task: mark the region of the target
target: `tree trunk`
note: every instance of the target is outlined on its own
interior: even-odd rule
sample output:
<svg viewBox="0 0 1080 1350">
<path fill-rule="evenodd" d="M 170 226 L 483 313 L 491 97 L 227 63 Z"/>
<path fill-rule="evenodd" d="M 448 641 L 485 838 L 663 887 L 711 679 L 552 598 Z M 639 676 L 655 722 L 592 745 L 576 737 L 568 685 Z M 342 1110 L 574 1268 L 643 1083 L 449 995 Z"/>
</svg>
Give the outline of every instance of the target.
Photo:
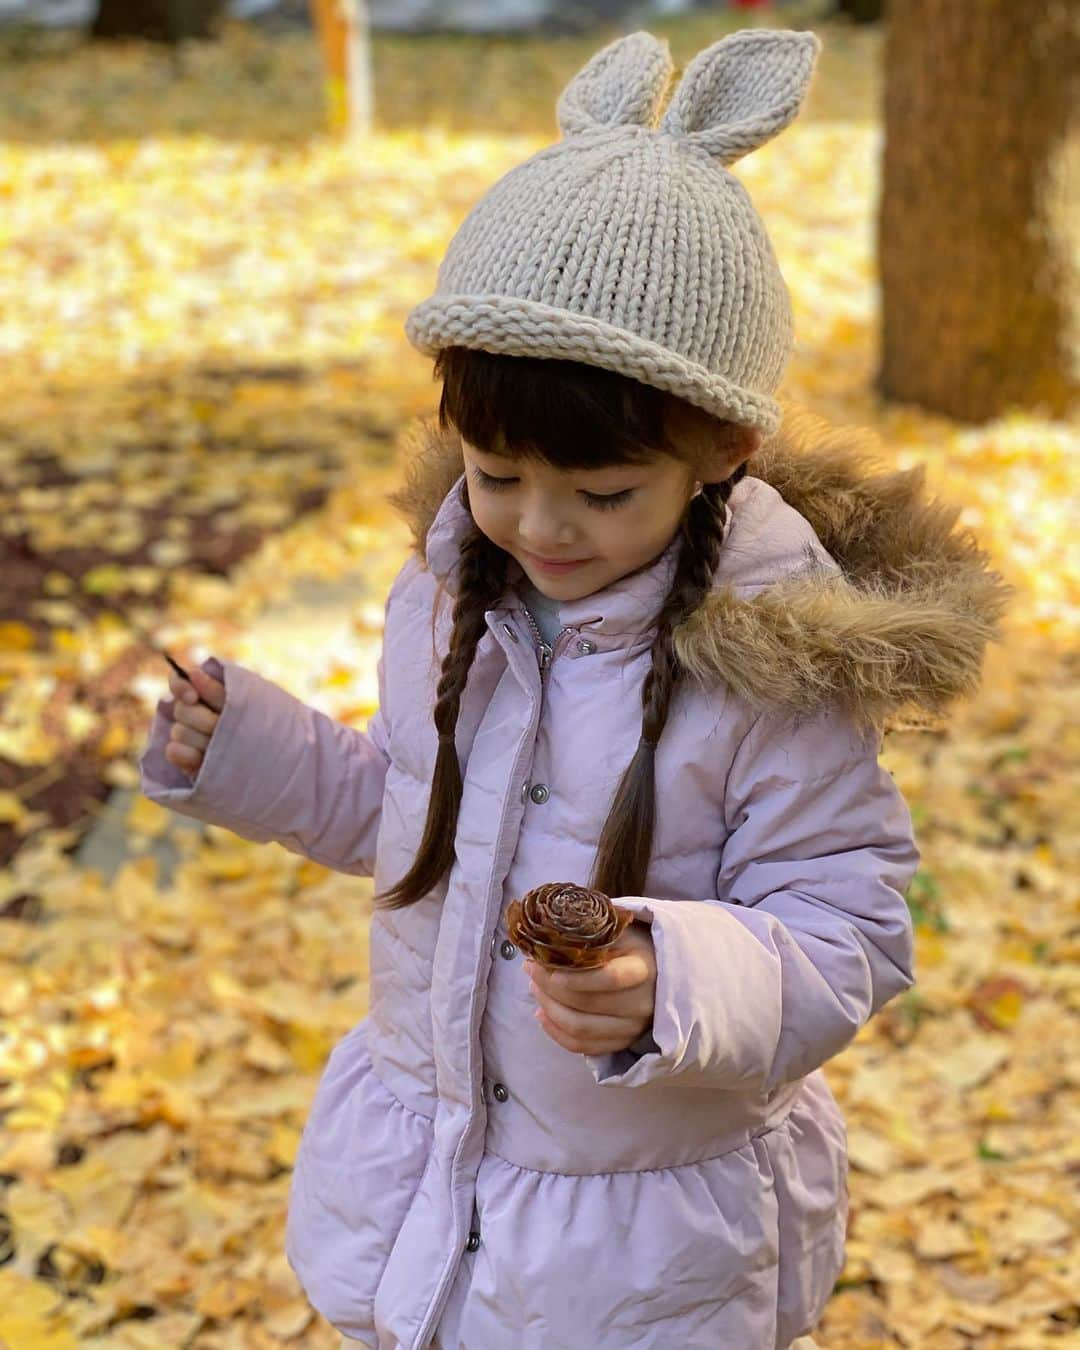
<svg viewBox="0 0 1080 1350">
<path fill-rule="evenodd" d="M 885 0 L 835 0 L 835 12 L 842 13 L 856 23 L 871 23 L 881 21 L 885 16 Z"/>
<path fill-rule="evenodd" d="M 218 23 L 225 7 L 226 0 L 99 0 L 98 9 L 90 31 L 91 37 L 97 39 L 140 38 L 172 43 L 187 39 L 208 39 L 216 36 Z"/>
<path fill-rule="evenodd" d="M 1077 203 L 1076 95 L 1080 65 L 1080 0 L 983 0 L 967 5 L 951 0 L 890 0 L 886 24 L 883 175 L 877 234 L 881 287 L 882 331 L 878 390 L 885 398 L 918 404 L 957 419 L 981 423 L 1015 406 L 1057 417 L 1066 415 L 1077 398 L 1077 279 L 1069 256 Z"/>
</svg>

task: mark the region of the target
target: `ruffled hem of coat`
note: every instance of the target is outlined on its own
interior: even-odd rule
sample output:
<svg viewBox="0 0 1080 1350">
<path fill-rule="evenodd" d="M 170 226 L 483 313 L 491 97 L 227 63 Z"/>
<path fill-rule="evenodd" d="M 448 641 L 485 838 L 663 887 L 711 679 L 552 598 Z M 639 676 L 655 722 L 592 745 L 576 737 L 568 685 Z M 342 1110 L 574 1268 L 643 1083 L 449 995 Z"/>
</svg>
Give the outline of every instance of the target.
<svg viewBox="0 0 1080 1350">
<path fill-rule="evenodd" d="M 841 1115 L 820 1072 L 809 1075 L 790 1113 L 776 1127 L 715 1158 L 664 1168 L 571 1175 L 526 1169 L 488 1151 L 480 1165 L 476 1191 L 482 1241 L 476 1253 L 462 1262 L 438 1327 L 438 1350 L 500 1342 L 543 1327 L 546 1348 L 566 1350 L 588 1343 L 597 1350 L 655 1350 L 675 1343 L 687 1350 L 714 1350 L 717 1345 L 750 1345 L 784 1350 L 818 1323 L 843 1264 L 847 1208 L 845 1131 Z"/>
<path fill-rule="evenodd" d="M 367 1046 L 365 1018 L 336 1044 L 326 1063 L 297 1152 L 290 1186 L 285 1238 L 286 1257 L 313 1307 L 345 1336 L 375 1343 L 374 1300 L 387 1260 L 430 1157 L 434 1122 L 404 1106 L 375 1073 Z M 319 1153 L 313 1152 L 312 1141 L 318 1139 Z"/>
</svg>

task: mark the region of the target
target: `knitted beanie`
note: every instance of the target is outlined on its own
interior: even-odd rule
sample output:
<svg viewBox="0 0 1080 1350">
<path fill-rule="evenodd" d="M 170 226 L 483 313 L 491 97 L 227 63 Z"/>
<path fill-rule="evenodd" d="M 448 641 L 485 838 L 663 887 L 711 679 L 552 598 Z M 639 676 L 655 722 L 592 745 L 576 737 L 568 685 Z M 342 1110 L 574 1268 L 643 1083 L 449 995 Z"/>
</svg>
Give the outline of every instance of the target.
<svg viewBox="0 0 1080 1350">
<path fill-rule="evenodd" d="M 822 43 L 811 31 L 742 29 L 701 50 L 689 64 L 662 117 L 655 121 L 674 70 L 666 41 L 639 30 L 597 51 L 562 91 L 555 109 L 562 138 L 507 172 L 477 202 L 452 239 L 439 268 L 435 292 L 409 312 L 404 326 L 411 345 L 430 356 L 451 345 L 507 354 L 569 359 L 604 367 L 674 394 L 713 414 L 772 434 L 782 418 L 774 394 L 794 343 L 791 301 L 769 238 L 745 188 L 725 167 L 768 141 L 796 118 Z"/>
</svg>

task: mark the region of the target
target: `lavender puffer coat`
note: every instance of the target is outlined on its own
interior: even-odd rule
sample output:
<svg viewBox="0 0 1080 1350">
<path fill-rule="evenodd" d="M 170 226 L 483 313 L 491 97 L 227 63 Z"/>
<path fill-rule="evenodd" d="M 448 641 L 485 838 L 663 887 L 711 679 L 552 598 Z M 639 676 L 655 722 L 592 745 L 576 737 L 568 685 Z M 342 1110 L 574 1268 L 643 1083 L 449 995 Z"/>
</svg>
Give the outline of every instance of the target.
<svg viewBox="0 0 1080 1350">
<path fill-rule="evenodd" d="M 907 805 L 878 759 L 882 729 L 972 691 L 1004 592 L 950 509 L 923 500 L 922 473 L 870 473 L 859 439 L 792 412 L 731 496 L 732 520 L 710 596 L 677 634 L 677 650 L 693 677 L 677 690 L 656 757 L 658 820 L 644 895 L 614 897 L 651 927 L 658 967 L 652 1050 L 591 1057 L 568 1053 L 542 1032 L 504 916 L 509 902 L 543 881 L 587 878 L 614 788 L 636 745 L 653 618 L 674 574 L 676 543 L 648 567 L 560 610 L 563 626 L 545 673 L 513 583 L 488 614 L 456 729 L 464 786 L 452 873 L 422 902 L 372 918 L 370 1013 L 332 1049 L 304 1131 L 291 1184 L 286 1252 L 313 1305 L 345 1335 L 382 1350 L 780 1350 L 815 1327 L 843 1265 L 848 1198 L 845 1123 L 820 1069 L 884 1003 L 913 984 L 912 929 L 904 894 L 920 860 Z M 173 700 L 160 701 L 140 765 L 145 795 L 178 811 L 388 886 L 407 870 L 421 834 L 437 745 L 430 710 L 449 631 L 455 560 L 467 513 L 457 497 L 461 445 L 428 424 L 399 503 L 412 519 L 417 544 L 390 591 L 379 671 L 380 709 L 363 732 L 338 723 L 242 665 L 212 658 L 204 665 L 226 684 L 226 704 L 195 782 L 164 759 Z"/>
</svg>

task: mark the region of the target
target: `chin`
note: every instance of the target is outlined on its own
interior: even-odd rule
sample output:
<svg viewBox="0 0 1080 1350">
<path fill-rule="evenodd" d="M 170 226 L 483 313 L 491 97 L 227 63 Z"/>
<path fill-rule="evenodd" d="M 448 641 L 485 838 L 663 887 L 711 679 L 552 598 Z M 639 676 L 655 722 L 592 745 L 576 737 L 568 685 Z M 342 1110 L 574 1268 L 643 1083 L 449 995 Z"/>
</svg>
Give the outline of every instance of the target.
<svg viewBox="0 0 1080 1350">
<path fill-rule="evenodd" d="M 529 577 L 537 590 L 554 600 L 569 602 L 583 598 L 593 592 L 598 588 L 593 584 L 574 577 L 556 578 L 538 575 Z"/>
</svg>

